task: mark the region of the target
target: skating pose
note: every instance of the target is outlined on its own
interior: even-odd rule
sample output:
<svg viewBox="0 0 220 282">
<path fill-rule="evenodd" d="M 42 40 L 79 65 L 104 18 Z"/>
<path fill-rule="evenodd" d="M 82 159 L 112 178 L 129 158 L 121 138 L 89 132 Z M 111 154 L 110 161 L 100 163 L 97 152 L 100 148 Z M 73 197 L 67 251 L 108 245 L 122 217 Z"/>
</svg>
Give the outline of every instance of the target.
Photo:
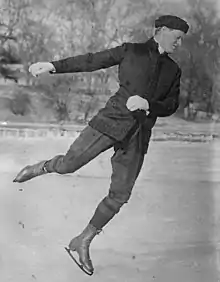
<svg viewBox="0 0 220 282">
<path fill-rule="evenodd" d="M 179 105 L 179 99 L 181 71 L 178 65 L 169 57 L 181 44 L 184 35 L 188 32 L 189 26 L 183 19 L 172 15 L 164 15 L 155 20 L 155 31 L 152 37 L 144 43 L 125 43 L 119 46 L 99 52 L 75 56 L 51 62 L 39 62 L 31 65 L 29 71 L 35 76 L 48 72 L 54 75 L 61 73 L 90 72 L 118 65 L 119 87 L 118 91 L 108 100 L 106 104 L 91 120 L 71 146 L 65 155 L 58 155 L 49 160 L 44 160 L 36 164 L 27 166 L 21 170 L 13 182 L 23 182 L 44 174 L 51 173 L 65 174 L 74 172 L 103 152 L 113 147 L 114 153 L 111 159 L 112 171 L 110 188 L 106 197 L 101 200 L 89 222 L 81 234 L 71 240 L 67 251 L 87 274 L 92 275 L 94 270 L 89 251 L 90 244 L 94 238 L 103 228 L 120 210 L 123 204 L 127 203 L 131 195 L 133 187 L 141 169 L 148 147 L 151 135 L 151 131 L 158 117 L 166 117 L 175 113 Z M 73 257 L 74 252 L 78 253 L 79 259 L 78 261 Z"/>
</svg>

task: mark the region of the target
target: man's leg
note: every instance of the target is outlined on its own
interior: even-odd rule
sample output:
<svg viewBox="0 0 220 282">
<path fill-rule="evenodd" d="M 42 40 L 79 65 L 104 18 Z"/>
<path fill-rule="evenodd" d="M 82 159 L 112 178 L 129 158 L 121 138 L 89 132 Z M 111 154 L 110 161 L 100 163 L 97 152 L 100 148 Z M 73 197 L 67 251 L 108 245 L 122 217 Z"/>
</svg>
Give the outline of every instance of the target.
<svg viewBox="0 0 220 282">
<path fill-rule="evenodd" d="M 131 195 L 133 187 L 142 167 L 144 159 L 144 153 L 139 150 L 138 138 L 134 137 L 130 142 L 127 147 L 125 152 L 123 149 L 117 149 L 112 157 L 111 161 L 112 165 L 112 171 L 111 182 L 109 192 L 107 196 L 101 201 L 96 210 L 90 222 L 95 227 L 100 230 L 119 212 L 121 207 L 126 203 L 127 203 Z"/>
<path fill-rule="evenodd" d="M 108 195 L 102 200 L 96 209 L 94 214 L 89 223 L 80 235 L 72 239 L 69 245 L 69 251 L 75 251 L 78 253 L 80 262 L 84 269 L 88 272 L 92 274 L 94 270 L 90 257 L 89 252 L 89 248 L 90 244 L 93 239 L 102 229 L 119 211 L 123 204 L 127 203 L 131 195 L 132 189 L 138 176 L 141 169 L 146 151 L 140 151 L 139 149 L 138 136 L 133 136 L 129 142 L 125 150 L 121 148 L 115 148 L 115 152 L 111 159 L 112 167 L 113 173 L 112 171 L 111 183 Z"/>
<path fill-rule="evenodd" d="M 81 133 L 77 139 L 73 143 L 70 147 L 66 155 L 58 155 L 50 160 L 46 161 L 42 161 L 34 165 L 28 166 L 21 170 L 14 180 L 14 182 L 24 182 L 34 177 L 42 175 L 48 173 L 55 172 L 61 174 L 72 173 L 80 168 L 96 157 L 96 156 L 105 151 L 114 145 L 116 141 L 113 139 L 95 130 L 91 127 L 87 126 Z"/>
</svg>

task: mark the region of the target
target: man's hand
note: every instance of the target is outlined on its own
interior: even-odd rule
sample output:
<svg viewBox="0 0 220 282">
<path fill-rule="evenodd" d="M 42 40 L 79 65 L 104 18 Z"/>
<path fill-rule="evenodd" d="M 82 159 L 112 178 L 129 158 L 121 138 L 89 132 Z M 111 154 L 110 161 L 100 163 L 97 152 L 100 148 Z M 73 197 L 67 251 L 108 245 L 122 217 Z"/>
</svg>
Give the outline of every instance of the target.
<svg viewBox="0 0 220 282">
<path fill-rule="evenodd" d="M 138 110 L 142 110 L 146 111 L 146 114 L 149 114 L 149 104 L 147 100 L 137 95 L 133 96 L 132 96 L 128 98 L 126 105 L 127 107 L 130 111 L 134 111 L 140 109 Z"/>
<path fill-rule="evenodd" d="M 48 73 L 52 71 L 55 71 L 55 68 L 53 64 L 49 62 L 40 62 L 32 64 L 29 68 L 29 72 L 35 77 L 39 75 L 44 73 Z"/>
</svg>

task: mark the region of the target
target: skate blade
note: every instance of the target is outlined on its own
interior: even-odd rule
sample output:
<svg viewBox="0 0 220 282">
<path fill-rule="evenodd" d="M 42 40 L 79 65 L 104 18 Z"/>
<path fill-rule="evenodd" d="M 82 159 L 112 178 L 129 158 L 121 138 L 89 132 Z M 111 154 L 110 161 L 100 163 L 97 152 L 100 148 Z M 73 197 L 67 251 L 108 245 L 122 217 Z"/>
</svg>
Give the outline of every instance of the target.
<svg viewBox="0 0 220 282">
<path fill-rule="evenodd" d="M 72 252 L 69 248 L 65 247 L 65 249 L 71 258 L 81 270 L 85 273 L 90 276 L 93 275 L 93 272 L 90 272 L 85 269 L 81 263 L 80 265 L 80 261 L 79 263 L 76 258 L 73 256 Z"/>
</svg>

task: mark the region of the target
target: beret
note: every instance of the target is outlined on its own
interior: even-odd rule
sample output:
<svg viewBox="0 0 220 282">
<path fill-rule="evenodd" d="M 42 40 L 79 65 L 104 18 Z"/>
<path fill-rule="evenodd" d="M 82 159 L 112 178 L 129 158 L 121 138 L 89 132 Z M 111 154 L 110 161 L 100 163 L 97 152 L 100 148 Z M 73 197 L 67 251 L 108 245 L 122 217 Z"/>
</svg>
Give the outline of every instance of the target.
<svg viewBox="0 0 220 282">
<path fill-rule="evenodd" d="M 165 26 L 171 29 L 174 29 L 182 31 L 185 33 L 187 33 L 189 28 L 189 26 L 186 21 L 176 16 L 170 15 L 165 15 L 161 16 L 155 20 L 155 26 L 156 28 Z"/>
</svg>

